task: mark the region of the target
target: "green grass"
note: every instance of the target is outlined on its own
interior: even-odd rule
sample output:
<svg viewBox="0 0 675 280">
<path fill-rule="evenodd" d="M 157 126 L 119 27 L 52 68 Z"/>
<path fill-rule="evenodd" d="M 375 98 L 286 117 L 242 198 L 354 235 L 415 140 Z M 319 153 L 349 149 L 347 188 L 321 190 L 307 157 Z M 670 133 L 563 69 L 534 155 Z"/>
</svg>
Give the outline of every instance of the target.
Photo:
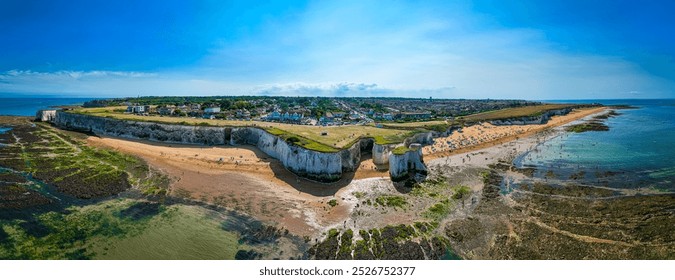
<svg viewBox="0 0 675 280">
<path fill-rule="evenodd" d="M 570 104 L 541 104 L 543 105 L 538 105 L 504 109 L 480 113 L 466 116 L 462 117 L 463 120 L 468 121 L 484 121 L 504 119 L 512 118 L 525 117 L 533 117 L 538 116 L 542 114 L 547 111 L 560 109 L 573 107 L 576 105 Z"/>
<path fill-rule="evenodd" d="M 287 134 L 287 132 L 277 128 L 273 127 L 267 127 L 263 129 L 265 130 L 271 134 L 277 136 L 281 136 Z"/>
<path fill-rule="evenodd" d="M 392 135 L 388 136 L 378 135 L 373 136 L 374 142 L 375 144 L 382 145 L 397 144 L 403 142 L 403 140 L 410 134 L 408 133 L 407 133 L 403 135 Z"/>
<path fill-rule="evenodd" d="M 400 146 L 391 151 L 393 154 L 398 155 L 402 155 L 409 151 L 410 151 L 410 149 L 404 146 Z"/>
</svg>

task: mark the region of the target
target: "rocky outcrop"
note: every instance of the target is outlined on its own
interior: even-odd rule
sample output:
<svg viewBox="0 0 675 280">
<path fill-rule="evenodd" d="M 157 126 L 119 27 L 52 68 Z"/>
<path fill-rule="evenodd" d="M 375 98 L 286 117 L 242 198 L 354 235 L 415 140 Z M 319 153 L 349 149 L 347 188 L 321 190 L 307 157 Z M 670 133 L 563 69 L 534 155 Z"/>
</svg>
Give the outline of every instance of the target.
<svg viewBox="0 0 675 280">
<path fill-rule="evenodd" d="M 515 118 L 504 119 L 500 120 L 496 120 L 490 121 L 491 124 L 496 125 L 519 125 L 540 124 L 544 124 L 548 122 L 551 118 L 553 116 L 561 115 L 565 115 L 572 111 L 572 108 L 565 108 L 563 109 L 553 110 L 547 111 L 539 115 Z"/>
<path fill-rule="evenodd" d="M 386 166 L 389 164 L 389 160 L 392 149 L 393 150 L 398 146 L 400 146 L 400 144 L 390 145 L 386 145 L 374 144 L 373 147 L 372 154 L 372 158 L 375 165 L 382 166 Z"/>
<path fill-rule="evenodd" d="M 414 143 L 420 144 L 423 145 L 430 145 L 434 143 L 434 132 L 430 131 L 428 132 L 418 133 L 412 136 L 405 139 L 404 141 L 404 145 L 408 146 Z"/>
<path fill-rule="evenodd" d="M 389 168 L 390 176 L 393 181 L 402 181 L 408 179 L 426 175 L 428 171 L 425 164 L 424 164 L 421 145 L 416 143 L 414 143 L 409 146 L 409 150 L 400 155 L 392 153 L 389 159 Z"/>
<path fill-rule="evenodd" d="M 58 110 L 38 110 L 36 114 L 36 120 L 39 121 L 46 122 L 50 122 L 54 120 L 56 116 L 56 111 Z"/>
</svg>

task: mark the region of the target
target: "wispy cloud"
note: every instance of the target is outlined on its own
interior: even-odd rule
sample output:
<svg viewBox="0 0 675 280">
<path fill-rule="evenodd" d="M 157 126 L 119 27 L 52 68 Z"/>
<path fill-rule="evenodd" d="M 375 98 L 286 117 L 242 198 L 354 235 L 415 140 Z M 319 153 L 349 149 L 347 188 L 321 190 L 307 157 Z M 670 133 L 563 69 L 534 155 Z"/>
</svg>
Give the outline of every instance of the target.
<svg viewBox="0 0 675 280">
<path fill-rule="evenodd" d="M 373 97 L 375 96 L 388 97 L 452 97 L 456 88 L 450 87 L 418 89 L 398 89 L 382 87 L 376 84 L 352 83 L 343 82 L 335 84 L 314 84 L 300 83 L 282 84 L 258 86 L 251 89 L 250 92 L 254 95 L 301 96 L 327 96 L 350 97 Z"/>
<path fill-rule="evenodd" d="M 99 78 L 105 78 L 109 77 L 116 78 L 144 78 L 157 76 L 157 73 L 136 72 L 132 71 L 128 72 L 122 71 L 70 71 L 42 72 L 27 70 L 15 70 L 6 71 L 6 72 L 0 75 L 0 79 L 9 80 L 13 78 L 34 78 L 57 79 L 71 78 L 74 79 Z"/>
<path fill-rule="evenodd" d="M 123 71 L 66 71 L 42 72 L 27 70 L 11 70 L 0 74 L 0 92 L 7 94 L 16 93 L 40 93 L 57 94 L 64 93 L 95 96 L 100 94 L 115 95 L 122 93 L 133 85 L 137 86 L 146 82 L 151 81 L 160 77 L 157 73 L 138 72 L 132 71 L 127 72 Z"/>
<path fill-rule="evenodd" d="M 347 96 L 378 95 L 389 95 L 394 93 L 394 90 L 382 88 L 376 84 L 350 83 L 329 84 L 316 84 L 296 83 L 288 84 L 266 85 L 255 87 L 252 90 L 253 94 L 260 95 L 287 95 L 310 96 L 314 96 L 318 95 L 325 96 Z"/>
</svg>

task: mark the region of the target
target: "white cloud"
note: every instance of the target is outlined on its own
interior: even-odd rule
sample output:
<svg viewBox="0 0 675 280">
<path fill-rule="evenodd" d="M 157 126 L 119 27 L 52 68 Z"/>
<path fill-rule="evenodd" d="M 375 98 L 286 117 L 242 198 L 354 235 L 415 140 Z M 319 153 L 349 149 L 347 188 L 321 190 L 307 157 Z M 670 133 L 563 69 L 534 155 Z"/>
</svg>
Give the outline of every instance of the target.
<svg viewBox="0 0 675 280">
<path fill-rule="evenodd" d="M 70 78 L 74 79 L 89 78 L 116 77 L 137 78 L 154 77 L 158 75 L 155 73 L 139 72 L 129 71 L 131 72 L 123 71 L 68 71 L 44 72 L 39 72 L 28 70 L 15 70 L 17 69 L 8 71 L 3 74 L 0 74 L 0 79 L 8 80 L 10 77 L 23 78 L 32 78 L 55 79 Z"/>
</svg>

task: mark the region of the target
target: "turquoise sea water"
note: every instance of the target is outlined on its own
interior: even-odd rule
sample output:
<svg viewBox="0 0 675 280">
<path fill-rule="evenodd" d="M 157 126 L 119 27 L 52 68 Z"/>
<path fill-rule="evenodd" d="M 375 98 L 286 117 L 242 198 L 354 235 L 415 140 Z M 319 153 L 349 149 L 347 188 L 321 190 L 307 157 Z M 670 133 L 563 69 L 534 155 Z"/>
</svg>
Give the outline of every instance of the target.
<svg viewBox="0 0 675 280">
<path fill-rule="evenodd" d="M 598 183 L 615 187 L 635 188 L 652 187 L 660 189 L 675 191 L 675 100 L 597 100 L 604 104 L 625 104 L 640 107 L 636 109 L 616 110 L 622 114 L 607 120 L 610 131 L 592 131 L 580 133 L 565 133 L 540 145 L 536 150 L 527 153 L 518 158 L 515 163 L 518 166 L 532 166 L 538 169 L 536 176 L 544 176 L 549 170 L 554 172 L 556 177 L 563 179 L 581 172 L 580 180 L 589 183 Z"/>
<path fill-rule="evenodd" d="M 94 99 L 94 98 L 41 98 L 24 98 L 0 97 L 0 115 L 25 116 L 35 116 L 36 111 L 43 109 L 47 109 L 54 106 L 65 105 L 80 105 L 87 101 Z"/>
</svg>

